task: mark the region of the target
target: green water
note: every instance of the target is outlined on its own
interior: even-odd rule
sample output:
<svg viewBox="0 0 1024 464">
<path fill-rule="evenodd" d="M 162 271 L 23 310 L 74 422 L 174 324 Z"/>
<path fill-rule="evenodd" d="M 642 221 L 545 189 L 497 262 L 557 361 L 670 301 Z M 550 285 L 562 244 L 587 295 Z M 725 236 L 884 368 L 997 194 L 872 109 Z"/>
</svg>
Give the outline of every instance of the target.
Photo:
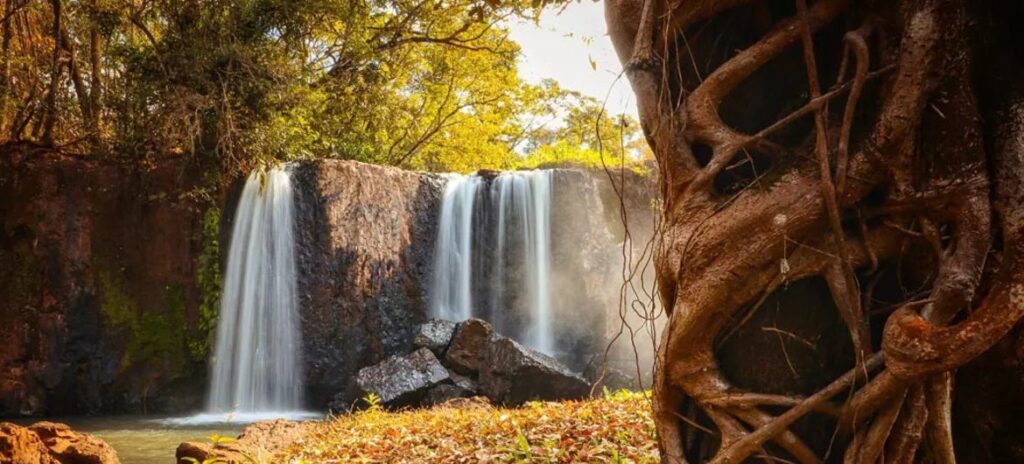
<svg viewBox="0 0 1024 464">
<path fill-rule="evenodd" d="M 162 422 L 162 418 L 150 416 L 111 416 L 91 418 L 68 418 L 38 419 L 66 423 L 76 431 L 87 432 L 109 443 L 117 452 L 122 464 L 175 463 L 175 452 L 179 444 L 186 441 L 209 442 L 212 434 L 234 437 L 240 433 L 246 424 L 228 423 L 193 425 L 170 425 Z M 27 425 L 37 421 L 17 421 L 23 425 Z"/>
</svg>

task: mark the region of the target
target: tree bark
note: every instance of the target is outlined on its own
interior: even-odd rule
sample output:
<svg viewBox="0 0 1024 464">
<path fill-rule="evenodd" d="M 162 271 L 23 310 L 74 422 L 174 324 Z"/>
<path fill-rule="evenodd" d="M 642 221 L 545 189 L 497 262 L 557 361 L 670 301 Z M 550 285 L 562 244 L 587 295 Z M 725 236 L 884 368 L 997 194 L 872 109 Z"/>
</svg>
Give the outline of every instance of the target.
<svg viewBox="0 0 1024 464">
<path fill-rule="evenodd" d="M 102 53 L 102 44 L 98 26 L 94 18 L 91 25 L 89 33 L 90 41 L 90 79 L 89 94 L 92 113 L 88 127 L 94 150 L 99 150 L 102 139 L 101 129 L 102 119 L 103 90 L 101 57 Z M 92 0 L 91 6 L 94 11 L 97 7 L 97 0 Z"/>
<path fill-rule="evenodd" d="M 792 461 L 907 462 L 925 459 L 951 463 L 955 458 L 951 393 L 956 369 L 989 350 L 1024 317 L 1024 260 L 1019 249 L 1024 200 L 1024 129 L 1016 85 L 1021 56 L 994 31 L 1012 31 L 1015 14 L 1001 14 L 1007 7 L 956 0 L 916 0 L 858 3 L 841 0 L 682 0 L 606 0 L 608 31 L 635 93 L 643 130 L 659 164 L 663 199 L 663 227 L 655 258 L 661 299 L 669 318 L 658 352 L 654 389 L 654 418 L 664 461 L 741 462 L 755 455 L 773 454 Z M 723 335 L 742 327 L 765 299 L 801 279 L 823 279 L 848 339 L 846 373 L 798 395 L 747 390 L 751 380 L 731 377 L 721 360 Z M 840 437 L 803 437 L 801 424 L 820 419 L 839 427 Z M 868 312 L 876 295 L 864 279 L 882 284 L 890 308 Z M 713 426 L 716 433 L 688 441 L 693 418 Z M 994 73 L 1003 85 L 979 84 Z M 684 420 L 690 404 L 701 412 Z M 1005 65 L 992 71 L 997 56 Z"/>
<path fill-rule="evenodd" d="M 8 126 L 8 118 L 9 100 L 11 93 L 10 70 L 10 49 L 13 36 L 13 15 L 16 10 L 15 0 L 4 0 L 3 21 L 0 25 L 0 132 L 4 131 Z"/>
<path fill-rule="evenodd" d="M 51 0 L 51 6 L 53 18 L 52 32 L 54 44 L 49 89 L 46 95 L 45 108 L 42 117 L 42 132 L 41 139 L 43 144 L 49 146 L 54 145 L 54 137 L 53 132 L 57 117 L 57 99 L 61 77 L 61 53 L 63 48 L 62 41 L 62 15 L 61 0 Z"/>
</svg>

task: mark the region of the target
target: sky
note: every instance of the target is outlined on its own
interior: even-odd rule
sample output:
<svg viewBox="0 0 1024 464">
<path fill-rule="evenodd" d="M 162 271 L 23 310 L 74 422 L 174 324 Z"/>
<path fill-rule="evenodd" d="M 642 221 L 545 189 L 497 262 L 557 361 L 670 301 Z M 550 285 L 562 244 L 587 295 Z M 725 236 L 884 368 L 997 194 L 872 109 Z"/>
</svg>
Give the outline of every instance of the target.
<svg viewBox="0 0 1024 464">
<path fill-rule="evenodd" d="M 538 25 L 531 21 L 517 20 L 509 24 L 511 38 L 522 46 L 518 66 L 520 77 L 529 83 L 537 83 L 546 78 L 554 78 L 564 88 L 577 91 L 601 101 L 607 100 L 607 112 L 612 115 L 625 113 L 636 117 L 636 108 L 632 91 L 625 76 L 619 77 L 622 68 L 607 33 L 603 4 L 592 0 L 570 3 L 562 12 L 552 11 L 544 12 Z M 591 60 L 597 68 L 592 67 Z"/>
</svg>

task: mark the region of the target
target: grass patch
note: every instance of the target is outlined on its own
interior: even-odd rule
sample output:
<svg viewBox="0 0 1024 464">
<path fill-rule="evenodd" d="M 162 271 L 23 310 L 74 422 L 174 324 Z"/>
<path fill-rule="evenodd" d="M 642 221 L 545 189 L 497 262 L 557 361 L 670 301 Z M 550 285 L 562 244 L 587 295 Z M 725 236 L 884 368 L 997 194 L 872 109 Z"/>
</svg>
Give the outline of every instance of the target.
<svg viewBox="0 0 1024 464">
<path fill-rule="evenodd" d="M 533 402 L 519 408 L 500 408 L 470 401 L 424 409 L 389 412 L 374 408 L 326 420 L 310 427 L 307 433 L 288 450 L 286 462 L 348 463 L 413 462 L 523 462 L 538 463 L 561 462 L 652 463 L 658 460 L 649 400 L 641 393 L 622 391 L 587 401 Z"/>
</svg>

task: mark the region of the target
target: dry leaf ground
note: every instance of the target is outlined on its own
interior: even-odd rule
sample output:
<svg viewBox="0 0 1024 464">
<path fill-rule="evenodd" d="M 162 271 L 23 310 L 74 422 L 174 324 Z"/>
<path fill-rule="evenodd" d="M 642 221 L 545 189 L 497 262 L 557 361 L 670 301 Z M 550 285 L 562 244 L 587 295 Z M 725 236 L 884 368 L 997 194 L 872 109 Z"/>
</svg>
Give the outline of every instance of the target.
<svg viewBox="0 0 1024 464">
<path fill-rule="evenodd" d="M 519 408 L 500 408 L 469 400 L 423 409 L 389 412 L 373 407 L 363 411 L 326 420 L 311 426 L 308 433 L 288 450 L 287 463 L 474 463 L 478 462 L 583 463 L 641 463 L 658 462 L 650 402 L 645 394 L 623 391 L 587 401 L 541 402 L 529 403 Z"/>
</svg>

